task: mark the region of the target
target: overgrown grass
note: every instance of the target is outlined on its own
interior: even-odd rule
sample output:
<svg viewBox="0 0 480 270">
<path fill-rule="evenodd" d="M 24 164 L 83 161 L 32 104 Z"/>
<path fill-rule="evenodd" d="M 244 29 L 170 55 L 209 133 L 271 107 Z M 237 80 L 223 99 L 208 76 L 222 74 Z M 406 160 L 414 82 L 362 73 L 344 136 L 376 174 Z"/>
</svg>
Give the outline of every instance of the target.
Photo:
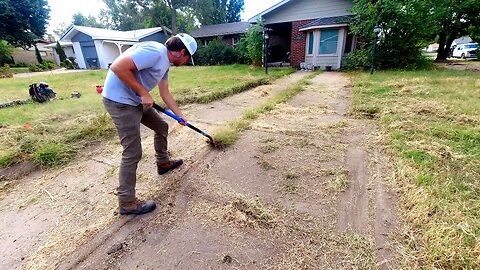
<svg viewBox="0 0 480 270">
<path fill-rule="evenodd" d="M 74 73 L 41 75 L 25 78 L 0 79 L 0 102 L 16 100 L 29 98 L 28 89 L 30 84 L 42 81 L 47 83 L 57 94 L 58 100 L 43 104 L 31 103 L 24 105 L 0 109 L 0 167 L 6 167 L 25 160 L 33 160 L 44 166 L 52 166 L 63 164 L 73 158 L 78 150 L 91 143 L 114 135 L 115 131 L 110 119 L 105 113 L 101 96 L 96 91 L 95 85 L 103 84 L 106 76 L 105 70 Z M 293 72 L 293 69 L 269 69 L 269 75 L 265 75 L 262 68 L 253 68 L 243 65 L 232 65 L 230 66 L 202 67 L 172 67 L 169 74 L 170 88 L 179 103 L 200 102 L 207 102 L 240 92 L 260 84 L 264 84 L 274 79 Z M 77 99 L 70 98 L 72 91 L 77 91 L 81 93 L 81 98 Z M 153 90 L 152 95 L 159 102 L 158 90 Z"/>
<path fill-rule="evenodd" d="M 420 72 L 378 72 L 374 77 L 364 73 L 354 74 L 354 90 L 353 109 L 356 114 L 377 118 L 386 134 L 385 141 L 392 151 L 396 169 L 395 182 L 401 195 L 405 232 L 405 246 L 409 254 L 404 259 L 404 263 L 407 268 L 421 267 L 423 269 L 480 269 L 480 73 L 446 70 L 436 70 Z"/>
<path fill-rule="evenodd" d="M 315 72 L 303 79 L 301 81 L 278 94 L 263 104 L 258 107 L 244 112 L 242 118 L 235 120 L 229 122 L 221 128 L 215 133 L 213 137 L 216 142 L 226 147 L 233 145 L 239 136 L 241 131 L 248 129 L 252 121 L 254 120 L 264 113 L 273 110 L 277 104 L 283 103 L 285 102 L 300 92 L 304 90 L 304 86 L 308 84 L 308 80 L 314 77 L 319 72 Z"/>
</svg>

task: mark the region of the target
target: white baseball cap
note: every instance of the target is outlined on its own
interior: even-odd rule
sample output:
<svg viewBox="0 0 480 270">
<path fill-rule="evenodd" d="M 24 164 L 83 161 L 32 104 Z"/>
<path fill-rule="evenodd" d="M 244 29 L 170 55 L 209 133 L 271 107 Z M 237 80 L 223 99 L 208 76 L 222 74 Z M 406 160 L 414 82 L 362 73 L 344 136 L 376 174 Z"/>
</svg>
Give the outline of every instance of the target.
<svg viewBox="0 0 480 270">
<path fill-rule="evenodd" d="M 194 65 L 193 56 L 197 49 L 197 43 L 195 39 L 191 36 L 185 33 L 180 33 L 175 36 L 179 38 L 180 38 L 182 42 L 190 53 L 190 58 L 193 65 Z"/>
</svg>

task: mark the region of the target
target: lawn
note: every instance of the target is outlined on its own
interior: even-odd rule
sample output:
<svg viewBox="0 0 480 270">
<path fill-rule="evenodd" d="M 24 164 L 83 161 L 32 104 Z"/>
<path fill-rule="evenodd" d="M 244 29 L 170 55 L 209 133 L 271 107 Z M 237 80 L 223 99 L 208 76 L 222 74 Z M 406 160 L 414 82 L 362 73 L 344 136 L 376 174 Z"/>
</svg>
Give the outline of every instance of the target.
<svg viewBox="0 0 480 270">
<path fill-rule="evenodd" d="M 76 73 L 37 76 L 25 78 L 13 78 L 0 80 L 0 102 L 4 102 L 28 98 L 28 88 L 31 83 L 45 81 L 57 94 L 58 99 L 52 102 L 44 104 L 30 104 L 0 109 L 0 167 L 8 166 L 21 161 L 33 159 L 43 165 L 48 166 L 60 164 L 72 158 L 76 152 L 87 144 L 97 141 L 114 134 L 114 130 L 110 120 L 105 114 L 100 95 L 96 92 L 95 86 L 104 82 L 107 71 L 102 70 Z M 169 74 L 170 88 L 179 103 L 206 102 L 222 98 L 258 85 L 263 84 L 287 74 L 291 73 L 294 69 L 270 69 L 267 76 L 262 68 L 253 68 L 243 65 L 233 65 L 229 66 L 203 67 L 172 67 Z M 72 91 L 77 91 L 81 93 L 81 98 L 77 99 L 70 98 Z M 153 97 L 159 102 L 158 90 L 154 90 Z"/>
<path fill-rule="evenodd" d="M 354 87 L 353 110 L 355 115 L 378 119 L 384 135 L 382 140 L 391 152 L 395 171 L 392 184 L 400 194 L 400 206 L 403 223 L 402 232 L 405 255 L 403 263 L 405 268 L 440 269 L 480 269 L 480 73 L 440 69 L 431 71 L 399 72 L 401 71 L 378 72 L 373 76 L 363 73 L 353 74 Z"/>
</svg>

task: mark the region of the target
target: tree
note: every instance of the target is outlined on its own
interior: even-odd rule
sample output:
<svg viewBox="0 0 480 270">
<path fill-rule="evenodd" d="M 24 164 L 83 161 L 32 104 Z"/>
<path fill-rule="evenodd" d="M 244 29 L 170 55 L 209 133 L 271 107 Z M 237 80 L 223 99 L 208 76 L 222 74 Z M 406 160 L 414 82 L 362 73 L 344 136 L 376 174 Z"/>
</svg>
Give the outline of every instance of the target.
<svg viewBox="0 0 480 270">
<path fill-rule="evenodd" d="M 148 14 L 156 26 L 159 26 L 165 29 L 165 23 L 162 19 L 155 16 L 155 12 L 158 11 L 158 8 L 162 9 L 166 7 L 170 16 L 171 28 L 172 34 L 178 33 L 178 23 L 177 19 L 179 11 L 190 6 L 192 0 L 136 0 L 136 3 L 143 8 L 146 14 Z"/>
<path fill-rule="evenodd" d="M 146 15 L 142 9 L 135 1 L 123 0 L 103 0 L 108 8 L 101 11 L 100 16 L 102 23 L 109 28 L 124 31 L 144 28 L 147 27 L 145 23 L 149 18 L 146 17 Z"/>
<path fill-rule="evenodd" d="M 57 53 L 59 56 L 60 63 L 61 62 L 65 62 L 67 58 L 65 52 L 63 48 L 57 40 L 56 44 L 56 48 L 55 49 Z"/>
<path fill-rule="evenodd" d="M 11 56 L 14 50 L 14 47 L 9 44 L 5 41 L 4 40 L 0 40 L 0 66 L 2 66 L 6 63 L 10 63 L 11 61 Z"/>
<path fill-rule="evenodd" d="M 71 26 L 71 24 L 68 24 L 64 22 L 63 22 L 59 24 L 55 30 L 53 30 L 53 33 L 59 37 L 61 37 Z"/>
<path fill-rule="evenodd" d="M 478 30 L 478 25 L 480 25 L 480 0 L 421 0 L 421 2 L 425 2 L 424 9 L 428 23 L 431 27 L 433 37 L 437 36 L 439 45 L 436 61 L 444 61 L 447 59 L 448 53 L 452 44 L 455 39 L 470 34 L 475 37 L 475 26 Z"/>
<path fill-rule="evenodd" d="M 50 10 L 47 0 L 0 0 L 0 37 L 15 47 L 29 48 L 34 42 L 34 38 L 41 38 L 45 33 L 47 22 Z"/>
<path fill-rule="evenodd" d="M 76 12 L 72 17 L 72 24 L 78 26 L 96 27 L 100 28 L 104 27 L 101 22 L 97 22 L 96 18 L 90 15 L 86 16 L 79 12 Z"/>
<path fill-rule="evenodd" d="M 34 43 L 35 51 L 36 58 L 40 65 L 41 64 L 43 63 L 43 60 L 41 56 L 37 46 L 36 47 L 36 43 L 35 45 Z"/>
<path fill-rule="evenodd" d="M 262 62 L 263 48 L 263 22 L 256 22 L 258 23 L 250 27 L 245 37 L 246 46 L 251 63 L 256 66 L 260 66 Z"/>
<path fill-rule="evenodd" d="M 197 18 L 199 22 L 203 25 L 207 25 L 218 24 L 224 23 L 237 22 L 241 20 L 240 15 L 244 8 L 244 0 L 197 0 L 194 2 L 194 6 L 197 11 Z"/>
<path fill-rule="evenodd" d="M 374 34 L 373 30 L 376 24 L 383 28 L 380 34 L 376 60 L 376 66 L 379 68 L 418 68 L 425 64 L 425 59 L 421 54 L 420 49 L 423 43 L 431 34 L 431 29 L 423 26 L 428 24 L 426 20 L 427 15 L 423 13 L 426 5 L 424 0 L 384 0 L 380 1 L 362 0 L 354 0 L 352 11 L 355 15 L 351 23 L 351 31 L 359 38 L 359 43 L 356 52 L 349 54 L 347 61 L 354 67 L 359 68 L 368 68 L 370 65 L 374 40 Z"/>
</svg>

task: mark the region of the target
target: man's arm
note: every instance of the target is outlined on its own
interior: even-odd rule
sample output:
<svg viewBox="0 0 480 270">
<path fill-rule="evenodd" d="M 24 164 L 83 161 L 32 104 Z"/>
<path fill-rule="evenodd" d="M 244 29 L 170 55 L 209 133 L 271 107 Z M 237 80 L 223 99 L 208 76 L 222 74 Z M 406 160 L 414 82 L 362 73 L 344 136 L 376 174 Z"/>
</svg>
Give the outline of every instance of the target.
<svg viewBox="0 0 480 270">
<path fill-rule="evenodd" d="M 120 80 L 124 83 L 139 95 L 141 99 L 142 104 L 146 107 L 152 107 L 154 101 L 147 89 L 140 84 L 137 80 L 134 73 L 137 69 L 137 68 L 131 57 L 132 56 L 125 55 L 118 58 L 111 66 L 110 68 Z"/>
<path fill-rule="evenodd" d="M 169 90 L 168 81 L 169 80 L 161 80 L 159 84 L 158 84 L 160 95 L 160 96 L 167 106 L 171 109 L 173 113 L 181 118 L 186 122 L 187 122 L 187 120 L 179 108 L 175 100 Z"/>
</svg>

